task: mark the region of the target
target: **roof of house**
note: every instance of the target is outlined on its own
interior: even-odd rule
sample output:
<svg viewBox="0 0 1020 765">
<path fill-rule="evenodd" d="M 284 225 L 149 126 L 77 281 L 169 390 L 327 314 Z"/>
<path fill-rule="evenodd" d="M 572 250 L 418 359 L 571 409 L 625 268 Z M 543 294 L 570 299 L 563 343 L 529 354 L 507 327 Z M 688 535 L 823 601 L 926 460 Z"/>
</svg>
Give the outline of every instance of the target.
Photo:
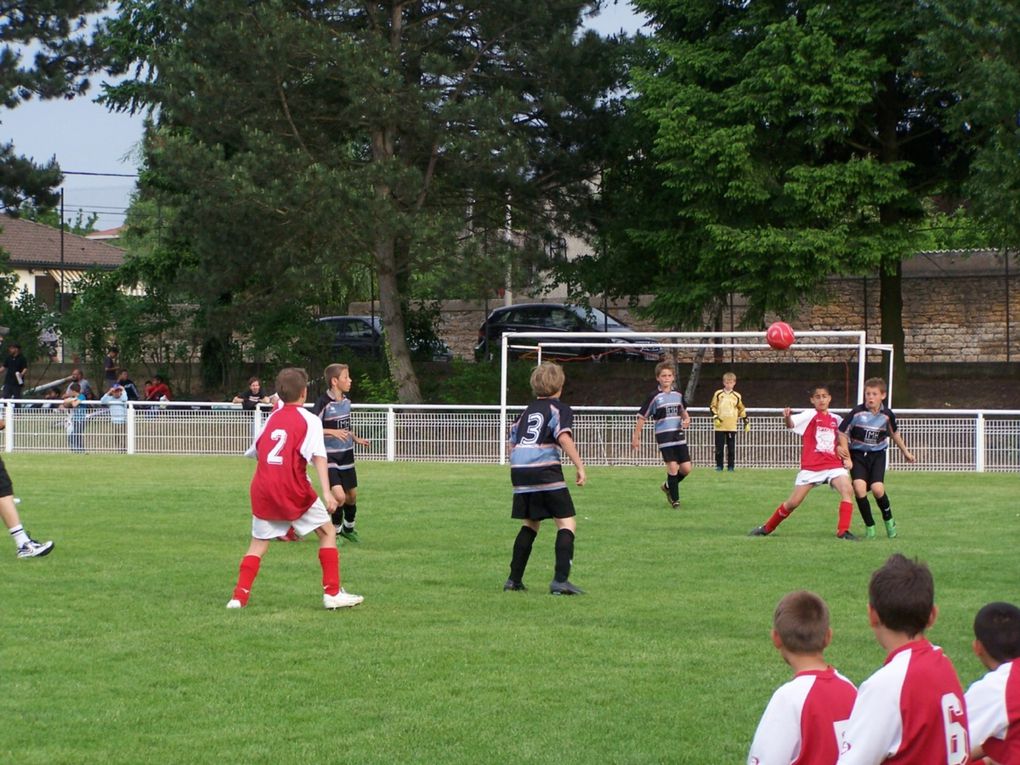
<svg viewBox="0 0 1020 765">
<path fill-rule="evenodd" d="M 85 238 L 92 240 L 115 240 L 120 238 L 124 233 L 126 226 L 122 225 L 113 228 L 91 232 L 85 235 Z"/>
<path fill-rule="evenodd" d="M 95 241 L 67 232 L 63 232 L 63 257 L 61 257 L 61 231 L 45 225 L 6 215 L 0 215 L 0 247 L 9 255 L 10 265 L 16 268 L 52 268 L 83 269 L 96 268 L 107 270 L 123 265 L 125 251 L 102 241 Z"/>
</svg>

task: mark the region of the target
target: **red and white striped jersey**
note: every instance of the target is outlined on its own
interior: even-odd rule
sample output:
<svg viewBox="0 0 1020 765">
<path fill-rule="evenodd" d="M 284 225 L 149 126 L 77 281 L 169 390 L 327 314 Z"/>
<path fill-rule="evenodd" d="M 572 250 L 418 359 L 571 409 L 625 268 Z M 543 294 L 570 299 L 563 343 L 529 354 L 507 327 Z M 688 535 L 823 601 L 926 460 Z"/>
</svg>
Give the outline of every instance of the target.
<svg viewBox="0 0 1020 765">
<path fill-rule="evenodd" d="M 302 516 L 317 500 L 318 496 L 307 475 L 307 464 L 315 456 L 326 456 L 321 421 L 299 405 L 287 405 L 273 411 L 246 456 L 257 456 L 258 463 L 250 488 L 252 515 L 265 520 L 281 520 L 292 521 Z"/>
<path fill-rule="evenodd" d="M 1015 660 L 1004 663 L 971 685 L 965 695 L 972 748 L 981 746 L 985 754 L 1001 765 L 1020 765 L 1020 664 Z"/>
<path fill-rule="evenodd" d="M 843 727 L 849 717 L 857 692 L 853 684 L 830 666 L 825 671 L 807 671 L 796 674 L 793 680 L 779 687 L 773 695 L 759 723 L 747 759 L 748 765 L 835 765 L 839 754 L 839 743 Z"/>
<path fill-rule="evenodd" d="M 963 692 L 951 661 L 937 648 L 922 637 L 892 651 L 883 666 L 860 686 L 857 698 L 843 737 L 839 765 L 964 765 L 969 762 L 970 749 L 967 730 L 967 716 Z"/>
</svg>

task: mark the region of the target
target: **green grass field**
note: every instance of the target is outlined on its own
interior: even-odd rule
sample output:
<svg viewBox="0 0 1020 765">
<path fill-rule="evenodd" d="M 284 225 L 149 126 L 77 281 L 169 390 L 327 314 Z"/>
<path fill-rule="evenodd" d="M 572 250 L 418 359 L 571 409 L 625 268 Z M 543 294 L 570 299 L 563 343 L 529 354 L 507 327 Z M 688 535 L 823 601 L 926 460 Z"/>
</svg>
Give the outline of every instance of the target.
<svg viewBox="0 0 1020 765">
<path fill-rule="evenodd" d="M 934 570 L 941 616 L 929 636 L 949 652 L 965 686 L 982 673 L 969 648 L 974 611 L 989 600 L 1020 601 L 1018 477 L 999 474 L 890 474 L 888 484 L 901 538 L 854 545 L 834 540 L 836 495 L 818 488 L 776 534 L 764 540 L 745 537 L 789 493 L 794 471 L 697 471 L 682 485 L 684 509 L 671 511 L 660 494 L 660 469 L 591 469 L 588 487 L 573 490 L 579 526 L 572 580 L 590 592 L 582 598 L 549 597 L 554 533 L 541 531 L 526 576 L 529 593 L 502 593 L 517 525 L 509 518 L 510 493 L 507 469 L 481 466 L 360 463 L 359 529 L 363 543 L 341 548 L 344 585 L 367 598 L 361 607 L 324 612 L 314 543 L 274 544 L 264 563 L 247 610 L 225 610 L 251 527 L 246 488 L 254 465 L 244 458 L 17 455 L 7 457 L 25 525 L 35 537 L 58 541 L 52 556 L 18 561 L 10 542 L 0 544 L 0 763 L 566 763 L 742 763 L 759 717 L 773 689 L 790 675 L 767 638 L 773 604 L 788 590 L 807 587 L 823 594 L 832 608 L 835 637 L 828 659 L 858 684 L 885 658 L 865 622 L 868 575 L 894 550 L 923 558 Z"/>
</svg>

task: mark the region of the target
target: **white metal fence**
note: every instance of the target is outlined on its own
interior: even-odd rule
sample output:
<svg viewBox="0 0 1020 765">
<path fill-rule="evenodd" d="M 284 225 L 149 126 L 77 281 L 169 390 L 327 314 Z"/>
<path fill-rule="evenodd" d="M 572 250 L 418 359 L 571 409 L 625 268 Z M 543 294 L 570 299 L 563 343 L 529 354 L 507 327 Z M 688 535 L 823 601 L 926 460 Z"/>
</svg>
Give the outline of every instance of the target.
<svg viewBox="0 0 1020 765">
<path fill-rule="evenodd" d="M 124 424 L 112 423 L 108 406 L 84 402 L 77 412 L 58 409 L 47 401 L 5 401 L 3 415 L 7 426 L 0 434 L 5 452 L 62 452 L 73 451 L 139 454 L 242 454 L 269 412 L 245 411 L 236 405 L 215 403 L 130 404 Z M 505 456 L 499 406 L 354 405 L 355 432 L 371 440 L 371 448 L 358 448 L 357 459 L 498 464 Z M 894 446 L 890 450 L 890 467 L 898 470 L 1020 472 L 1020 410 L 898 410 L 897 414 L 902 434 L 918 462 L 908 465 Z M 574 435 L 584 460 L 590 465 L 657 465 L 661 463 L 650 428 L 646 427 L 641 448 L 635 452 L 629 447 L 636 414 L 635 408 L 575 407 Z M 737 433 L 737 463 L 740 467 L 793 468 L 799 464 L 800 440 L 783 426 L 780 409 L 750 409 L 752 431 Z M 692 422 L 688 437 L 695 466 L 714 466 L 714 438 L 711 414 L 704 408 L 691 408 Z"/>
</svg>

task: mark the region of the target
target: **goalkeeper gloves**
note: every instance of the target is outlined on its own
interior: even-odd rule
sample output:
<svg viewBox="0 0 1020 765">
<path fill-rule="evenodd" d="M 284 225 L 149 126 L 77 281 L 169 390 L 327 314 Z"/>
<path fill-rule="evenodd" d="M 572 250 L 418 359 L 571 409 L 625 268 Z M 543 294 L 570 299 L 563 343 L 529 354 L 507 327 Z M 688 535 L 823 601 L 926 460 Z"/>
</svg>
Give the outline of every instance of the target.
<svg viewBox="0 0 1020 765">
<path fill-rule="evenodd" d="M 746 433 L 750 432 L 751 428 L 749 419 L 745 418 L 744 425 L 744 432 Z"/>
</svg>

